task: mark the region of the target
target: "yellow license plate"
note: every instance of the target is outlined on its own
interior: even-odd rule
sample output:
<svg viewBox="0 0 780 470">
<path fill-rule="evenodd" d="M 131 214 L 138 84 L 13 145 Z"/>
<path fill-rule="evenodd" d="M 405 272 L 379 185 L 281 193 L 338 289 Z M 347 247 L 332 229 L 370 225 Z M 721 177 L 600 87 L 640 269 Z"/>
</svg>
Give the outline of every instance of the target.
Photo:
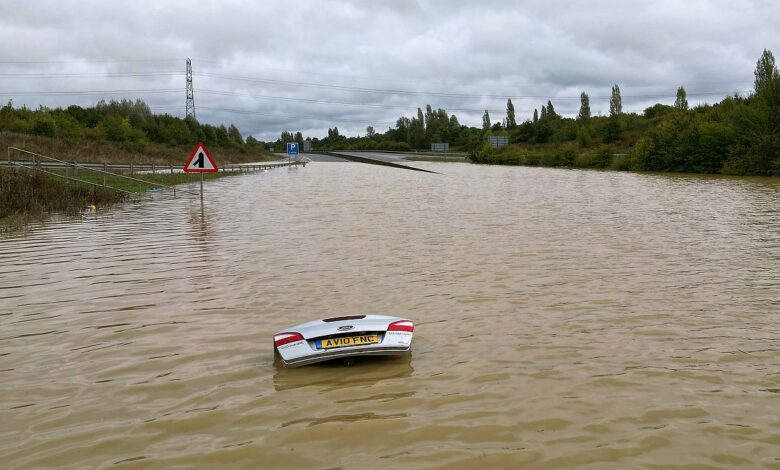
<svg viewBox="0 0 780 470">
<path fill-rule="evenodd" d="M 318 340 L 316 344 L 318 349 L 327 349 L 371 344 L 375 344 L 379 342 L 378 335 L 364 335 L 360 336 L 341 337 Z"/>
</svg>

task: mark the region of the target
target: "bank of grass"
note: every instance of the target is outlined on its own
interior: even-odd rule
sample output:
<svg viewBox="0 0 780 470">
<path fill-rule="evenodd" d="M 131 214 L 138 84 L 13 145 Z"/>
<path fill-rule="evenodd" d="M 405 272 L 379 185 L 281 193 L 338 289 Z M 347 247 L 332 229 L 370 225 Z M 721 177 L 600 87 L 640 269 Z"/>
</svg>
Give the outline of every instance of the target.
<svg viewBox="0 0 780 470">
<path fill-rule="evenodd" d="M 403 158 L 410 161 L 442 162 L 466 162 L 468 161 L 467 157 L 447 157 L 425 156 L 408 156 Z"/>
<path fill-rule="evenodd" d="M 40 172 L 25 169 L 0 167 L 0 232 L 9 232 L 23 230 L 26 225 L 48 213 L 61 213 L 67 215 L 77 215 L 90 206 L 103 207 L 122 202 L 133 195 L 100 186 L 104 183 L 103 175 L 85 170 L 69 171 L 68 176 L 92 183 L 93 185 L 66 180 Z M 127 175 L 142 180 L 167 186 L 198 182 L 201 175 L 184 173 L 159 173 Z M 136 193 L 162 188 L 156 185 L 127 179 L 116 176 L 106 175 L 105 184 L 114 188 Z M 233 173 L 221 172 L 204 174 L 204 181 L 231 175 Z M 64 170 L 57 170 L 57 173 L 64 174 Z"/>
<path fill-rule="evenodd" d="M 43 173 L 20 168 L 0 168 L 0 231 L 20 229 L 29 222 L 47 213 L 77 214 L 87 206 L 104 206 L 125 200 L 129 196 L 121 192 L 62 179 Z M 192 151 L 192 146 L 172 146 L 154 143 L 126 142 L 116 142 L 83 138 L 57 138 L 3 131 L 0 135 L 0 148 L 16 147 L 65 161 L 111 163 L 156 164 L 166 167 L 181 168 Z M 260 146 L 247 144 L 240 148 L 213 148 L 209 151 L 219 166 L 228 163 L 247 163 L 269 161 L 278 158 Z M 136 172 L 135 178 L 169 186 L 198 181 L 200 176 L 196 174 L 174 173 L 140 174 Z M 159 189 L 157 186 L 107 175 L 105 184 L 125 191 L 136 192 Z M 102 174 L 86 170 L 69 169 L 66 175 L 101 186 L 105 180 Z M 32 160 L 32 155 L 11 150 L 0 158 L 16 160 Z M 214 179 L 232 174 L 220 172 L 215 174 L 205 174 L 203 179 Z M 66 170 L 52 170 L 56 173 L 66 174 Z"/>
<path fill-rule="evenodd" d="M 635 159 L 629 152 L 619 149 L 615 145 L 606 144 L 585 150 L 580 149 L 577 144 L 568 143 L 559 145 L 532 148 L 516 145 L 495 149 L 484 146 L 469 159 L 474 163 L 552 167 L 603 169 L 624 171 L 639 170 Z"/>
<path fill-rule="evenodd" d="M 7 158 L 7 147 L 16 147 L 66 161 L 87 162 L 149 164 L 172 165 L 178 169 L 183 165 L 195 146 L 196 142 L 189 146 L 171 146 L 154 143 L 120 142 L 104 141 L 82 138 L 53 138 L 28 134 L 3 131 L 0 135 L 0 147 L 4 152 L 0 158 Z M 209 148 L 210 152 L 218 166 L 227 163 L 248 163 L 274 160 L 278 158 L 261 146 L 247 146 L 238 149 L 228 148 Z M 10 157 L 15 160 L 28 160 L 30 156 L 12 150 Z"/>
<path fill-rule="evenodd" d="M 39 217 L 45 213 L 56 212 L 72 215 L 80 213 L 86 206 L 95 205 L 106 205 L 123 201 L 126 196 L 122 193 L 101 188 L 95 188 L 81 184 L 75 184 L 37 172 L 0 168 L 0 231 L 21 229 L 26 223 Z"/>
</svg>

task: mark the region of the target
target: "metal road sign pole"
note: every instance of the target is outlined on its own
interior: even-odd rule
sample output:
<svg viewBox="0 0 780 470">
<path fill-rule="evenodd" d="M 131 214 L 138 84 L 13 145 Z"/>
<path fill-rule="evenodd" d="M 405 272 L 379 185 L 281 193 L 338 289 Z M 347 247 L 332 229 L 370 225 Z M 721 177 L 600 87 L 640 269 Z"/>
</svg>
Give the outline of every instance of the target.
<svg viewBox="0 0 780 470">
<path fill-rule="evenodd" d="M 204 209 L 203 188 L 203 181 L 204 177 L 202 171 L 200 174 L 200 195 L 201 209 L 202 213 Z"/>
</svg>

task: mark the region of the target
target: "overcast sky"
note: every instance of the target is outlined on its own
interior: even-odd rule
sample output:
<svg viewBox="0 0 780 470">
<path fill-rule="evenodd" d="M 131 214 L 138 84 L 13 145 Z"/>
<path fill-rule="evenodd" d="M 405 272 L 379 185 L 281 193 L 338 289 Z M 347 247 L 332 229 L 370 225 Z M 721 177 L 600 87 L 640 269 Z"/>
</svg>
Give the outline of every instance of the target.
<svg viewBox="0 0 780 470">
<path fill-rule="evenodd" d="M 780 0 L 533 1 L 318 1 L 310 0 L 193 2 L 186 7 L 182 1 L 0 1 L 0 100 L 13 99 L 15 105 L 44 106 L 91 105 L 100 99 L 141 98 L 157 112 L 185 115 L 185 59 L 193 59 L 196 116 L 202 123 L 236 123 L 244 136 L 253 135 L 262 140 L 275 140 L 282 130 L 301 131 L 307 136 L 323 137 L 334 124 L 345 135 L 362 135 L 369 124 L 382 132 L 427 103 L 457 115 L 461 123 L 480 127 L 482 111 L 488 109 L 494 123 L 505 117 L 506 97 L 512 97 L 519 120 L 530 119 L 534 109 L 551 99 L 558 113 L 576 116 L 581 90 L 590 94 L 592 113 L 607 113 L 611 84 L 620 84 L 625 112 L 638 112 L 657 102 L 672 104 L 677 86 L 685 86 L 692 104 L 717 101 L 727 94 L 751 89 L 755 64 L 764 47 L 780 54 Z"/>
</svg>

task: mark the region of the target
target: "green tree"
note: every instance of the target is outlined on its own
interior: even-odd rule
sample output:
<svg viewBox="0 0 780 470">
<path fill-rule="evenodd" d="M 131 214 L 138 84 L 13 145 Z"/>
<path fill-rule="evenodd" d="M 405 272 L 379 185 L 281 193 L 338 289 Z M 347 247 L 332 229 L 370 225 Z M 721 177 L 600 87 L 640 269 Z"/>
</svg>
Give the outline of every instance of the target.
<svg viewBox="0 0 780 470">
<path fill-rule="evenodd" d="M 434 119 L 434 114 L 432 108 L 430 104 L 426 104 L 425 119 L 425 126 L 426 130 L 430 130 L 432 126 Z"/>
<path fill-rule="evenodd" d="M 128 119 L 116 114 L 110 114 L 101 122 L 100 126 L 104 132 L 107 139 L 114 141 L 126 141 L 131 139 L 132 133 L 132 128 Z M 175 137 L 172 137 L 170 142 L 175 144 L 179 143 Z M 171 127 L 176 125 L 175 121 L 170 121 L 169 123 Z"/>
<path fill-rule="evenodd" d="M 621 134 L 621 127 L 618 115 L 614 115 L 609 118 L 607 123 L 604 129 L 604 141 L 607 143 L 611 143 L 616 142 L 620 140 Z"/>
<path fill-rule="evenodd" d="M 674 106 L 675 109 L 683 111 L 687 111 L 689 108 L 685 90 L 681 85 L 677 91 L 676 100 Z"/>
<path fill-rule="evenodd" d="M 56 126 L 55 121 L 49 113 L 44 112 L 38 114 L 34 117 L 33 122 L 32 129 L 34 134 L 49 137 L 54 137 L 56 132 Z"/>
<path fill-rule="evenodd" d="M 228 128 L 228 136 L 231 143 L 237 146 L 241 146 L 243 143 L 243 138 L 239 130 L 235 125 L 231 124 Z"/>
<path fill-rule="evenodd" d="M 228 130 L 223 124 L 215 128 L 216 139 L 217 145 L 223 147 L 228 147 L 230 142 L 229 137 Z"/>
<path fill-rule="evenodd" d="M 366 133 L 367 137 L 372 138 L 376 135 L 376 134 L 375 130 L 373 126 L 367 126 L 366 131 Z"/>
<path fill-rule="evenodd" d="M 554 118 L 558 117 L 558 116 L 550 100 L 548 100 L 546 112 L 546 117 L 550 118 Z"/>
<path fill-rule="evenodd" d="M 485 131 L 489 130 L 491 126 L 491 122 L 488 110 L 485 110 L 483 115 L 482 122 L 482 127 L 484 131 Z"/>
<path fill-rule="evenodd" d="M 617 116 L 622 114 L 622 100 L 619 87 L 616 83 L 612 88 L 611 96 L 610 101 L 610 116 Z"/>
<path fill-rule="evenodd" d="M 506 121 L 506 127 L 510 129 L 516 127 L 515 109 L 511 100 L 512 99 L 508 99 L 506 107 L 507 116 Z"/>
<path fill-rule="evenodd" d="M 538 112 L 537 109 L 534 109 L 533 118 L 533 122 L 536 123 L 538 122 L 539 118 Z"/>
<path fill-rule="evenodd" d="M 754 73 L 755 77 L 754 88 L 756 93 L 760 93 L 766 84 L 779 76 L 777 66 L 776 66 L 774 57 L 771 51 L 765 49 L 757 62 Z"/>
<path fill-rule="evenodd" d="M 456 116 L 457 115 L 452 114 L 454 115 L 450 116 L 449 123 L 450 132 L 453 137 L 452 141 L 453 140 L 455 140 L 455 136 L 459 133 L 461 126 Z"/>
<path fill-rule="evenodd" d="M 589 120 L 591 116 L 591 112 L 589 102 L 589 96 L 584 92 L 582 92 L 580 97 L 581 99 L 581 106 L 577 118 L 580 122 L 585 122 Z"/>
<path fill-rule="evenodd" d="M 412 118 L 410 123 L 409 140 L 409 145 L 415 148 L 420 149 L 426 147 L 426 139 L 424 126 L 424 122 L 418 118 Z"/>
<path fill-rule="evenodd" d="M 729 150 L 729 157 L 723 168 L 724 173 L 751 175 L 780 175 L 780 77 L 776 76 L 761 85 L 760 90 L 745 106 L 736 107 L 733 122 L 736 130 L 737 142 Z"/>
<path fill-rule="evenodd" d="M 539 118 L 540 122 L 541 121 L 545 120 L 547 116 L 547 109 L 545 105 L 541 106 L 541 112 Z"/>
<path fill-rule="evenodd" d="M 409 118 L 401 116 L 396 122 L 395 140 L 399 142 L 403 142 L 410 143 L 410 135 L 411 121 Z"/>
</svg>

